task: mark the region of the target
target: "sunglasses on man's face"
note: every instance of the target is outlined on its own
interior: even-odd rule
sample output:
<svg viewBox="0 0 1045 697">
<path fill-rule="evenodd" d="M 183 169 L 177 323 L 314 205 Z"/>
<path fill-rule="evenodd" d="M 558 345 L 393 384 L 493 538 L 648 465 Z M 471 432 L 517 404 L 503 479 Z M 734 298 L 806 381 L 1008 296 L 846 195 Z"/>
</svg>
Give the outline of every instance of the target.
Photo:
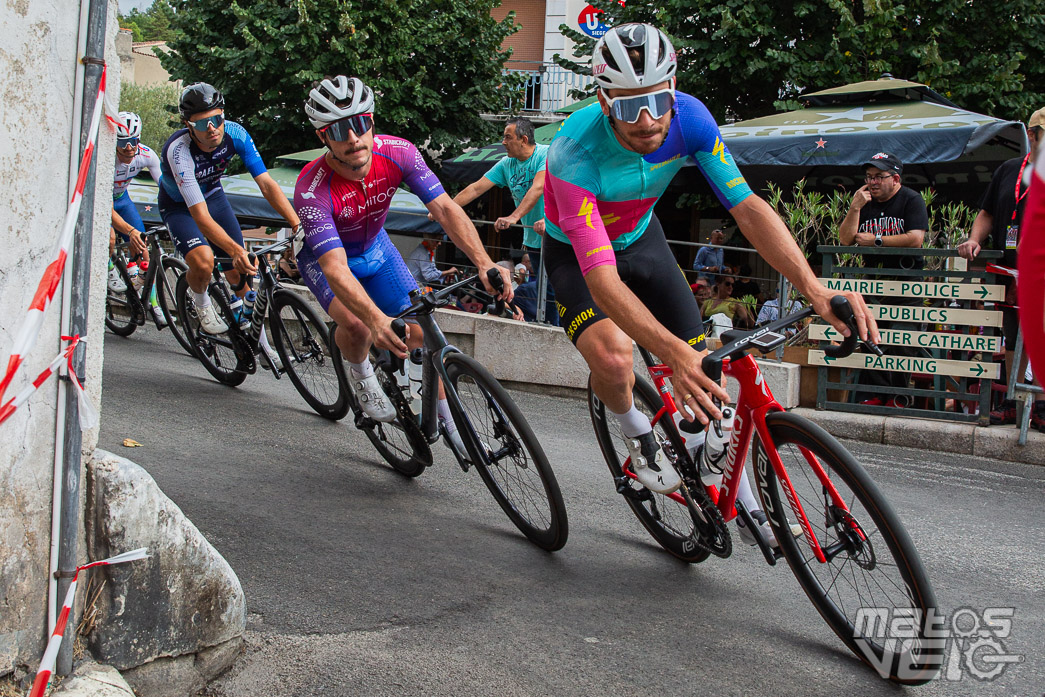
<svg viewBox="0 0 1045 697">
<path fill-rule="evenodd" d="M 224 118 L 222 114 L 218 114 L 213 116 L 197 120 L 198 121 L 186 121 L 190 126 L 197 131 L 202 132 L 206 132 L 211 124 L 216 129 L 221 127 L 224 122 Z"/>
<path fill-rule="evenodd" d="M 123 148 L 134 146 L 134 147 L 139 146 L 140 138 L 135 137 L 133 138 L 117 138 L 117 148 Z"/>
<path fill-rule="evenodd" d="M 337 142 L 343 142 L 349 140 L 349 133 L 354 133 L 357 137 L 361 137 L 371 130 L 373 126 L 373 119 L 372 114 L 366 113 L 347 117 L 332 123 L 320 130 L 326 137 Z"/>
<path fill-rule="evenodd" d="M 675 91 L 669 87 L 651 93 L 613 98 L 607 98 L 607 105 L 613 117 L 623 122 L 634 123 L 638 121 L 644 108 L 654 120 L 658 119 L 670 112 L 675 105 Z"/>
</svg>

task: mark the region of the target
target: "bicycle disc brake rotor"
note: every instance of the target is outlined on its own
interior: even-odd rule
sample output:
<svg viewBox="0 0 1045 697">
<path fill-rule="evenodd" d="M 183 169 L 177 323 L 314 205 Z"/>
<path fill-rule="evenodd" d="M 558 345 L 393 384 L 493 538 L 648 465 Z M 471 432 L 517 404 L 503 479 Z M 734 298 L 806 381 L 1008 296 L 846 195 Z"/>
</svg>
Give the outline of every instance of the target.
<svg viewBox="0 0 1045 697">
<path fill-rule="evenodd" d="M 849 512 L 836 507 L 832 507 L 833 526 L 850 559 L 859 566 L 867 570 L 875 569 L 877 563 L 876 556 L 873 545 L 866 533 L 854 516 Z"/>
</svg>

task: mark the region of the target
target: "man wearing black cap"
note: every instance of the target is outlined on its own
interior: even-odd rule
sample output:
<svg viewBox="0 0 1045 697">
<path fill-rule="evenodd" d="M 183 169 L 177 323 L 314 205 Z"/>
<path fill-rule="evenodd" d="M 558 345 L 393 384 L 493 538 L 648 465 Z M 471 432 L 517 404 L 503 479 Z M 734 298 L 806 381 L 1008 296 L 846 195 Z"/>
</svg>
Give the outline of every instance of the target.
<svg viewBox="0 0 1045 697">
<path fill-rule="evenodd" d="M 850 208 L 839 229 L 839 237 L 842 244 L 870 247 L 896 247 L 921 248 L 928 225 L 928 214 L 924 201 L 919 193 L 901 184 L 902 162 L 896 155 L 878 151 L 863 164 L 865 184 L 855 194 Z M 908 373 L 898 372 L 861 371 L 860 384 L 899 388 L 908 388 Z M 897 255 L 875 257 L 869 254 L 865 259 L 881 268 L 922 268 L 921 257 Z M 908 397 L 889 398 L 884 394 L 863 393 L 856 396 L 864 404 L 894 406 L 907 404 Z M 920 299 L 898 298 L 867 298 L 868 302 L 901 305 L 920 303 Z M 911 355 L 914 351 L 901 347 L 894 347 L 886 352 L 895 355 Z M 891 323 L 883 322 L 880 326 L 892 329 Z"/>
</svg>

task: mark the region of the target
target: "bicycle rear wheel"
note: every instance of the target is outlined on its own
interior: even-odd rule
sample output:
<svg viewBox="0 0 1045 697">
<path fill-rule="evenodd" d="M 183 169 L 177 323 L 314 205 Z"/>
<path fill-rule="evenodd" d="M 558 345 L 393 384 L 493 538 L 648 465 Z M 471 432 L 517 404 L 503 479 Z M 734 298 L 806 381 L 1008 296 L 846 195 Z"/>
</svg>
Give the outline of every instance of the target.
<svg viewBox="0 0 1045 697">
<path fill-rule="evenodd" d="M 789 502 L 786 484 L 777 476 L 761 438 L 756 441 L 754 469 L 762 502 L 783 554 L 805 592 L 829 626 L 853 653 L 883 676 L 897 683 L 915 685 L 933 680 L 941 667 L 943 640 L 930 637 L 926 620 L 935 617 L 936 601 L 933 589 L 911 539 L 891 506 L 853 456 L 826 431 L 798 415 L 781 412 L 769 414 L 766 421 L 773 442 L 768 444 L 779 456 L 810 527 L 796 539 L 789 531 L 790 524 L 801 520 Z M 907 617 L 916 637 L 887 637 L 893 617 Z M 807 538 L 811 532 L 827 560 L 820 562 Z"/>
<path fill-rule="evenodd" d="M 142 309 L 130 276 L 122 259 L 116 258 L 113 263 L 126 287 L 124 291 L 118 293 L 106 287 L 105 324 L 114 334 L 124 337 L 130 336 L 137 328 L 139 324 L 139 320 L 143 320 Z"/>
<path fill-rule="evenodd" d="M 375 371 L 382 389 L 397 413 L 393 422 L 378 422 L 366 417 L 348 385 L 347 368 L 344 364 L 340 350 L 335 341 L 331 341 L 332 360 L 345 387 L 345 395 L 356 418 L 356 426 L 363 431 L 380 454 L 391 467 L 404 476 L 416 477 L 432 464 L 432 454 L 430 446 L 420 426 L 396 380 L 375 358 L 372 351 L 371 359 L 375 364 Z"/>
<path fill-rule="evenodd" d="M 624 497 L 632 511 L 646 530 L 667 552 L 688 563 L 699 563 L 710 557 L 710 551 L 698 543 L 697 528 L 690 508 L 665 495 L 654 493 L 624 474 L 623 467 L 629 456 L 626 440 L 617 420 L 607 413 L 605 406 L 594 394 L 589 383 L 588 398 L 590 414 L 598 443 L 619 491 Z M 656 390 L 637 373 L 632 395 L 634 405 L 652 421 L 662 404 Z M 675 452 L 682 452 L 684 443 L 659 422 L 654 432 L 660 444 L 669 443 Z"/>
<path fill-rule="evenodd" d="M 176 288 L 177 305 L 187 337 L 193 348 L 193 353 L 215 379 L 228 386 L 237 386 L 245 380 L 247 375 L 254 367 L 253 354 L 232 327 L 231 313 L 221 293 L 216 290 L 213 285 L 208 285 L 208 292 L 220 318 L 231 328 L 221 335 L 212 335 L 203 331 L 190 298 L 187 275 L 181 275 Z"/>
<path fill-rule="evenodd" d="M 455 422 L 463 436 L 471 460 L 494 498 L 519 530 L 536 545 L 548 551 L 560 550 L 568 539 L 568 522 L 565 507 L 557 481 L 543 449 L 518 407 L 497 380 L 480 364 L 468 355 L 452 353 L 445 358 L 447 374 L 464 407 L 465 415 L 454 414 Z"/>
<path fill-rule="evenodd" d="M 338 376 L 330 351 L 330 339 L 327 327 L 305 300 L 291 291 L 279 290 L 274 294 L 268 320 L 274 347 L 279 355 L 284 369 L 303 398 L 319 415 L 331 420 L 342 419 L 348 412 L 347 383 Z"/>
<path fill-rule="evenodd" d="M 188 267 L 182 260 L 169 256 L 164 256 L 161 260 L 161 273 L 157 273 L 153 283 L 158 284 L 157 295 L 160 306 L 167 320 L 169 329 L 178 342 L 189 355 L 195 357 L 192 345 L 189 341 L 178 308 L 176 293 L 178 281 L 187 271 Z"/>
</svg>

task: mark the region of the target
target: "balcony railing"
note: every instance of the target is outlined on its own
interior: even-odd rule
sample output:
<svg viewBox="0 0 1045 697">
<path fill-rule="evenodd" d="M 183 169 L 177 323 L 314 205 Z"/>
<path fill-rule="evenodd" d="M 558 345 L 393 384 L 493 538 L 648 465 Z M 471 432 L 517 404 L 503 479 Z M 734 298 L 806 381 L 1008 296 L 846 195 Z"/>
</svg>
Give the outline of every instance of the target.
<svg viewBox="0 0 1045 697">
<path fill-rule="evenodd" d="M 524 112 L 533 112 L 550 113 L 573 103 L 578 100 L 568 95 L 572 89 L 584 89 L 592 83 L 592 77 L 573 73 L 553 63 L 540 63 L 532 61 L 508 61 L 503 74 L 523 76 L 524 82 L 520 96 L 522 104 L 518 105 L 515 99 L 509 98 L 507 107 L 510 112 L 517 108 Z"/>
</svg>

